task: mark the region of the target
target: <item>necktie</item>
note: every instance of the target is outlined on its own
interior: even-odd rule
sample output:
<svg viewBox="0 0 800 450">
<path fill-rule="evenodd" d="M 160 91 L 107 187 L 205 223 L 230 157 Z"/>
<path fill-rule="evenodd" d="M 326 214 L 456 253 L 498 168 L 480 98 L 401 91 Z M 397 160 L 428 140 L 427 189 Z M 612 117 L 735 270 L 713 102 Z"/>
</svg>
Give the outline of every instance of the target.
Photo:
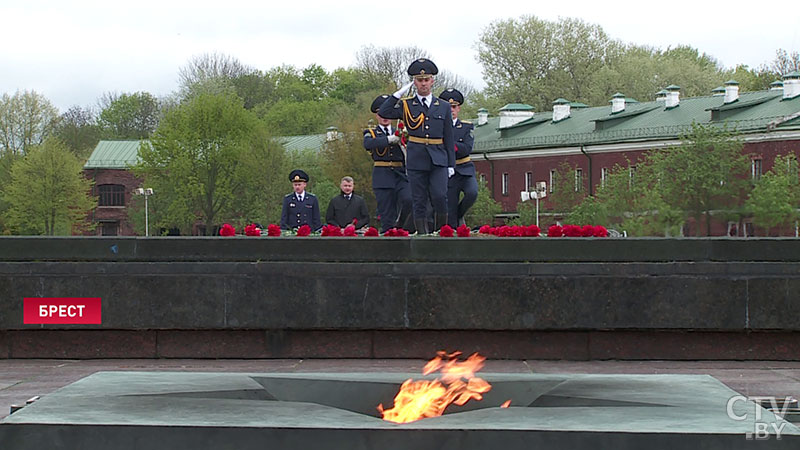
<svg viewBox="0 0 800 450">
<path fill-rule="evenodd" d="M 421 99 L 424 109 L 427 110 L 428 108 L 427 101 L 426 97 L 424 97 Z"/>
<path fill-rule="evenodd" d="M 388 127 L 384 127 L 384 132 L 388 137 L 390 134 L 390 132 Z"/>
</svg>

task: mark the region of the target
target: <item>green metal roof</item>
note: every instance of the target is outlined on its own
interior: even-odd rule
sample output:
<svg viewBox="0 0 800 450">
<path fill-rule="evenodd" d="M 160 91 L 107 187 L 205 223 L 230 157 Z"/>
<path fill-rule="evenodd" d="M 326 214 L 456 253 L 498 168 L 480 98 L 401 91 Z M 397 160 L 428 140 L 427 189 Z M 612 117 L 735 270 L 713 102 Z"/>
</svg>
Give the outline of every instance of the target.
<svg viewBox="0 0 800 450">
<path fill-rule="evenodd" d="M 315 135 L 285 136 L 277 138 L 278 142 L 282 144 L 287 151 L 299 151 L 309 149 L 317 150 L 321 149 L 327 138 L 327 134 L 319 134 Z"/>
<path fill-rule="evenodd" d="M 84 166 L 84 169 L 93 169 L 97 168 L 112 169 L 126 169 L 130 166 L 135 165 L 138 161 L 138 149 L 142 141 L 136 140 L 128 140 L 126 141 L 100 141 L 92 153 Z"/>
<path fill-rule="evenodd" d="M 532 105 L 517 103 L 512 103 L 506 105 L 499 109 L 499 111 L 527 111 L 535 109 L 531 106 Z"/>
<path fill-rule="evenodd" d="M 586 145 L 655 140 L 676 139 L 691 130 L 692 122 L 721 126 L 726 123 L 729 127 L 743 133 L 763 133 L 772 130 L 800 129 L 800 124 L 796 118 L 800 113 L 800 96 L 792 99 L 783 100 L 779 91 L 761 91 L 740 93 L 738 102 L 726 106 L 723 102 L 724 98 L 719 96 L 706 96 L 685 98 L 680 101 L 680 107 L 667 109 L 662 101 L 642 102 L 612 116 L 610 105 L 571 110 L 570 120 L 556 122 L 548 121 L 552 116 L 552 112 L 541 112 L 524 122 L 502 130 L 498 130 L 499 118 L 490 117 L 488 124 L 474 130 L 476 153 Z M 712 120 L 712 113 L 724 110 L 724 115 L 717 115 L 716 120 Z"/>
</svg>

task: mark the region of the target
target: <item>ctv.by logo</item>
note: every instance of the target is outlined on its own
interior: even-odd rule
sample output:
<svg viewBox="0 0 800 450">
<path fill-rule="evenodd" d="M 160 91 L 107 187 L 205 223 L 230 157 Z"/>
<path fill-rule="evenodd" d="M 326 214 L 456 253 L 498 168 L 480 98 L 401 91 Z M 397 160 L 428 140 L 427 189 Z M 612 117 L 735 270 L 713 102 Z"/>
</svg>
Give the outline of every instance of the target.
<svg viewBox="0 0 800 450">
<path fill-rule="evenodd" d="M 738 395 L 730 398 L 727 403 L 726 411 L 729 418 L 738 421 L 743 421 L 748 419 L 748 413 L 738 414 L 734 411 L 734 405 L 738 402 L 756 402 L 755 419 L 753 432 L 744 433 L 747 440 L 768 440 L 774 434 L 776 440 L 780 440 L 783 431 L 787 423 L 783 418 L 791 407 L 797 400 L 790 396 L 785 397 L 781 400 L 775 397 L 767 396 L 753 396 L 747 397 L 742 395 Z M 768 403 L 772 412 L 779 417 L 772 421 L 763 421 L 763 408 L 759 406 Z"/>
</svg>

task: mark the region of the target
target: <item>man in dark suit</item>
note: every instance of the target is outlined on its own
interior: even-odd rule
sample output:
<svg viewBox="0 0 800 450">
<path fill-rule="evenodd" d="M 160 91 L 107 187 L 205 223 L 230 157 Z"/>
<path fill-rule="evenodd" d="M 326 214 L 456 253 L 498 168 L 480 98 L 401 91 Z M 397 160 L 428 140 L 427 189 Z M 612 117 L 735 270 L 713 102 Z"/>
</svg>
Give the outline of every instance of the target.
<svg viewBox="0 0 800 450">
<path fill-rule="evenodd" d="M 286 230 L 296 229 L 303 225 L 309 225 L 312 232 L 321 229 L 321 224 L 319 207 L 317 198 L 313 194 L 305 192 L 305 189 L 309 180 L 308 175 L 302 170 L 297 169 L 290 173 L 289 179 L 292 183 L 294 192 L 286 195 L 283 201 L 281 221 L 281 229 Z"/>
<path fill-rule="evenodd" d="M 453 128 L 450 104 L 432 95 L 433 78 L 438 72 L 436 65 L 428 59 L 420 58 L 410 65 L 407 72 L 413 77 L 413 84 L 417 90 L 416 95 L 410 98 L 400 98 L 410 87 L 412 83 L 407 84 L 384 101 L 378 112 L 381 117 L 393 119 L 403 119 L 409 134 L 406 157 L 407 171 L 411 189 L 414 223 L 418 233 L 427 234 L 426 208 L 429 200 L 434 210 L 435 230 L 447 223 L 447 179 L 455 173 L 455 157 L 453 137 Z"/>
<path fill-rule="evenodd" d="M 340 185 L 341 195 L 331 198 L 326 213 L 326 223 L 343 228 L 353 224 L 356 228 L 361 228 L 369 225 L 369 212 L 365 200 L 360 196 L 353 193 L 354 187 L 354 181 L 352 177 L 346 176 L 342 178 Z"/>
<path fill-rule="evenodd" d="M 453 88 L 447 88 L 438 97 L 450 103 L 454 130 L 455 152 L 455 173 L 448 181 L 448 192 L 447 196 L 448 208 L 448 223 L 454 228 L 465 223 L 464 216 L 469 209 L 476 201 L 478 194 L 478 186 L 475 174 L 475 168 L 470 156 L 474 142 L 473 130 L 475 126 L 470 122 L 458 119 L 460 108 L 464 101 L 463 94 Z M 465 194 L 459 203 L 460 193 Z"/>
<path fill-rule="evenodd" d="M 405 156 L 400 145 L 400 137 L 396 136 L 391 124 L 391 119 L 381 117 L 377 112 L 379 108 L 390 96 L 386 94 L 376 97 L 371 106 L 371 111 L 375 113 L 378 125 L 364 131 L 363 146 L 371 154 L 373 161 L 372 185 L 377 201 L 377 214 L 380 219 L 381 234 L 392 228 L 399 227 L 407 229 L 412 228 L 406 222 L 411 215 L 411 194 L 406 171 Z"/>
</svg>

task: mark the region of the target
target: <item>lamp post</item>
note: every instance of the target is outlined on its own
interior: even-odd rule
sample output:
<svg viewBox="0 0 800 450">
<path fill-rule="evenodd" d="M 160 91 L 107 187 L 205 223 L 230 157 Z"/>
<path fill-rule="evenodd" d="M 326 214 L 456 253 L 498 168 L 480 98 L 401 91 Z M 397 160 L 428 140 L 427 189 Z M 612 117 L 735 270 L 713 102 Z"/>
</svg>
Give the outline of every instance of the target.
<svg viewBox="0 0 800 450">
<path fill-rule="evenodd" d="M 542 181 L 536 183 L 534 190 L 521 192 L 521 201 L 525 202 L 531 199 L 536 199 L 536 226 L 539 227 L 539 198 L 545 198 L 547 194 L 546 191 L 546 182 Z"/>
<path fill-rule="evenodd" d="M 134 190 L 134 194 L 139 195 L 143 195 L 145 199 L 145 210 L 146 232 L 146 236 L 149 236 L 149 221 L 148 200 L 149 196 L 154 193 L 152 188 L 138 188 Z"/>
</svg>

